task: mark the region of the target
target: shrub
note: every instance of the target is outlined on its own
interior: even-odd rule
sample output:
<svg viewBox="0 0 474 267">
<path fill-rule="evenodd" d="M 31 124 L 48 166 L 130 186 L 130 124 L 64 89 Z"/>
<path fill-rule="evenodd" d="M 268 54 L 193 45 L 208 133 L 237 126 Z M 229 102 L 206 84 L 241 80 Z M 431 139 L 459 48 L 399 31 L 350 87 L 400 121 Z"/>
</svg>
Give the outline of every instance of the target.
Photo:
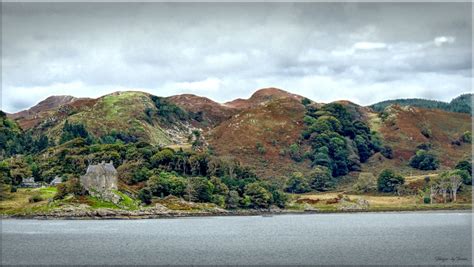
<svg viewBox="0 0 474 267">
<path fill-rule="evenodd" d="M 267 190 L 258 183 L 251 183 L 245 186 L 245 195 L 249 197 L 250 199 L 250 207 L 257 208 L 266 208 L 269 206 L 272 196 Z"/>
<path fill-rule="evenodd" d="M 10 191 L 12 193 L 17 192 L 17 187 L 15 186 L 11 186 Z"/>
<path fill-rule="evenodd" d="M 414 168 L 422 170 L 436 170 L 439 166 L 439 162 L 435 155 L 424 150 L 420 150 L 416 152 L 416 153 L 411 159 L 410 157 L 409 165 Z"/>
<path fill-rule="evenodd" d="M 204 177 L 194 177 L 189 180 L 190 185 L 191 183 L 192 192 L 191 194 L 194 199 L 201 202 L 211 202 L 213 194 L 212 194 L 214 189 L 214 185 Z"/>
<path fill-rule="evenodd" d="M 152 193 L 151 193 L 150 189 L 145 187 L 140 190 L 139 190 L 138 194 L 138 198 L 139 198 L 141 202 L 147 205 L 151 204 L 152 197 Z"/>
<path fill-rule="evenodd" d="M 461 137 L 460 140 L 465 143 L 471 144 L 472 142 L 472 133 L 470 131 L 466 131 Z"/>
<path fill-rule="evenodd" d="M 34 195 L 29 198 L 29 202 L 32 203 L 34 203 L 39 202 L 43 200 L 41 196 L 38 194 L 36 194 Z"/>
<path fill-rule="evenodd" d="M 256 144 L 256 148 L 259 153 L 261 154 L 265 154 L 266 152 L 266 150 L 262 143 L 258 142 Z"/>
<path fill-rule="evenodd" d="M 177 176 L 171 173 L 165 172 L 160 172 L 160 174 L 151 176 L 147 184 L 149 189 L 153 195 L 160 197 L 171 195 L 178 196 L 183 196 L 185 193 L 186 185 L 186 181 L 183 177 Z"/>
<path fill-rule="evenodd" d="M 291 176 L 287 183 L 285 190 L 288 192 L 293 193 L 303 193 L 311 191 L 311 189 L 308 182 L 306 177 L 300 172 L 294 172 Z"/>
<path fill-rule="evenodd" d="M 364 193 L 378 189 L 377 188 L 377 180 L 375 176 L 371 173 L 365 172 L 361 172 L 356 182 L 353 187 L 355 191 L 360 193 Z"/>
<path fill-rule="evenodd" d="M 279 190 L 275 190 L 273 191 L 272 192 L 272 203 L 280 208 L 284 208 L 288 199 L 288 195 L 283 192 Z"/>
<path fill-rule="evenodd" d="M 430 129 L 428 127 L 424 126 L 423 128 L 422 126 L 421 133 L 421 134 L 427 138 L 431 138 L 432 137 L 432 133 Z"/>
<path fill-rule="evenodd" d="M 423 198 L 423 202 L 426 204 L 430 204 L 431 203 L 431 199 L 430 196 L 424 196 Z"/>
<path fill-rule="evenodd" d="M 314 190 L 321 191 L 325 191 L 329 190 L 332 186 L 332 177 L 330 171 L 327 167 L 321 166 L 317 166 L 317 167 L 313 169 L 309 175 L 310 185 Z"/>
<path fill-rule="evenodd" d="M 240 204 L 241 200 L 241 197 L 240 197 L 238 192 L 234 190 L 231 190 L 228 195 L 226 202 L 227 204 L 227 208 L 234 209 L 238 208 Z"/>
<path fill-rule="evenodd" d="M 56 186 L 57 190 L 57 191 L 54 197 L 55 200 L 60 199 L 62 199 L 68 194 L 67 189 L 66 183 L 61 183 Z"/>
<path fill-rule="evenodd" d="M 301 102 L 304 106 L 306 106 L 310 104 L 312 102 L 307 98 L 306 97 L 302 99 Z"/>
<path fill-rule="evenodd" d="M 469 161 L 465 160 L 461 161 L 455 166 L 455 169 L 462 170 L 466 171 L 466 172 L 468 175 L 469 176 L 465 178 L 465 180 L 463 176 L 463 180 L 465 184 L 470 185 L 472 184 L 472 165 Z"/>
<path fill-rule="evenodd" d="M 295 143 L 291 145 L 290 144 L 289 150 L 289 154 L 290 156 L 293 160 L 298 162 L 302 160 L 302 158 L 299 145 Z"/>
<path fill-rule="evenodd" d="M 399 186 L 404 184 L 404 182 L 405 182 L 403 177 L 393 172 L 392 170 L 386 169 L 381 172 L 378 178 L 378 190 L 381 192 L 392 192 L 396 191 Z"/>
</svg>

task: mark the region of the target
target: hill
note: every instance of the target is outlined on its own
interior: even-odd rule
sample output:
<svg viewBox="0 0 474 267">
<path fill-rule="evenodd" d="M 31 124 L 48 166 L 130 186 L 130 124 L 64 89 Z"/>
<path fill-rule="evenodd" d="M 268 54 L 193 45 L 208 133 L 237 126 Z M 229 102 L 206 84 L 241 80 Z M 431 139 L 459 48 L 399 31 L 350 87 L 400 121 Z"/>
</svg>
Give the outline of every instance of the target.
<svg viewBox="0 0 474 267">
<path fill-rule="evenodd" d="M 402 106 L 410 106 L 423 108 L 434 109 L 439 109 L 447 111 L 462 113 L 467 113 L 472 115 L 472 94 L 464 94 L 455 98 L 449 102 L 445 102 L 433 100 L 421 99 L 414 98 L 412 99 L 401 99 L 389 100 L 376 103 L 369 106 L 373 109 L 378 112 L 382 112 L 387 106 L 395 104 Z"/>
<path fill-rule="evenodd" d="M 382 173 L 391 175 L 389 169 L 395 172 L 382 192 L 396 192 L 416 201 L 421 190 L 427 194 L 429 179 L 440 179 L 444 172 L 458 167 L 469 171 L 471 156 L 471 118 L 469 114 L 393 104 L 386 106 L 381 112 L 344 100 L 324 104 L 275 88 L 265 88 L 255 92 L 247 99 L 239 99 L 222 104 L 203 97 L 188 94 L 168 97 L 161 97 L 138 91 L 117 92 L 97 98 L 50 97 L 31 109 L 14 114 L 0 113 L 0 199 L 15 199 L 15 191 L 25 177 L 33 177 L 35 181 L 48 183 L 59 176 L 66 182 L 56 188 L 52 204 L 35 191 L 19 190 L 22 200 L 32 202 L 21 209 L 8 209 L 13 214 L 20 212 L 35 213 L 32 208 L 55 209 L 65 205 L 99 207 L 108 207 L 137 209 L 139 202 L 148 207 L 164 205 L 170 209 L 219 209 L 223 207 L 233 209 L 283 207 L 289 205 L 298 210 L 313 208 L 333 210 L 345 207 L 349 200 L 336 192 L 351 192 L 359 194 L 360 183 L 378 199 L 376 177 Z M 84 174 L 89 164 L 103 161 L 112 162 L 117 170 L 119 195 L 122 200 L 117 203 L 106 202 L 84 192 L 77 178 Z M 470 97 L 464 95 L 452 101 L 459 111 Z M 295 194 L 311 192 L 317 196 L 301 198 Z M 470 174 L 463 173 L 464 184 L 470 184 Z M 408 178 L 404 185 L 394 185 L 404 177 Z M 325 190 L 332 199 L 320 198 Z M 364 200 L 349 205 L 358 208 Z M 323 199 L 325 204 L 315 203 Z M 208 204 L 192 204 L 201 201 Z M 426 195 L 420 201 L 426 202 Z"/>
</svg>

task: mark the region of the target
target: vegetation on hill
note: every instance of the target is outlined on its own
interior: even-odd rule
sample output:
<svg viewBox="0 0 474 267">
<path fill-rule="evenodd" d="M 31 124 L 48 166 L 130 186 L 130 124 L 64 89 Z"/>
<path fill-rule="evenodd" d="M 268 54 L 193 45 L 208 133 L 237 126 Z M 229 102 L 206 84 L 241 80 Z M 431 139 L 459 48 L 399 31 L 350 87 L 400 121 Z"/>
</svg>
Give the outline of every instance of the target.
<svg viewBox="0 0 474 267">
<path fill-rule="evenodd" d="M 382 112 L 386 107 L 390 105 L 395 104 L 402 106 L 410 106 L 423 108 L 434 109 L 439 109 L 452 112 L 465 113 L 472 114 L 472 94 L 464 94 L 455 98 L 449 102 L 445 102 L 433 100 L 421 99 L 416 98 L 410 99 L 401 99 L 389 100 L 380 102 L 370 105 L 371 108 L 378 112 Z"/>
<path fill-rule="evenodd" d="M 381 194 L 416 195 L 430 203 L 455 202 L 458 191 L 465 195 L 466 185 L 472 184 L 470 115 L 392 105 L 379 113 L 346 101 L 341 101 L 323 105 L 280 90 L 267 89 L 254 94 L 250 99 L 233 102 L 234 106 L 220 106 L 214 102 L 196 97 L 163 98 L 139 92 L 124 92 L 111 94 L 94 100 L 84 100 L 84 105 L 72 102 L 56 110 L 48 109 L 49 116 L 33 127 L 23 130 L 16 121 L 0 112 L 0 199 L 13 199 L 23 178 L 32 177 L 38 182 L 49 183 L 56 176 L 62 177 L 65 182 L 58 187 L 53 201 L 81 203 L 99 207 L 118 207 L 87 195 L 77 179 L 84 174 L 89 164 L 102 161 L 112 161 L 119 174 L 119 188 L 127 207 L 137 209 L 140 201 L 143 205 L 153 205 L 173 198 L 231 209 L 286 207 L 294 205 L 294 194 L 342 190 L 362 194 Z M 204 112 L 183 103 L 187 99 L 197 99 L 208 108 Z M 42 194 L 27 194 L 21 189 L 21 195 L 28 195 L 32 205 L 46 202 Z M 463 104 L 470 95 L 455 99 L 457 112 L 463 112 Z M 338 203 L 344 198 L 338 197 L 327 202 Z M 421 178 L 407 178 L 413 172 Z M 215 107 L 219 107 L 218 111 L 210 112 Z"/>
</svg>

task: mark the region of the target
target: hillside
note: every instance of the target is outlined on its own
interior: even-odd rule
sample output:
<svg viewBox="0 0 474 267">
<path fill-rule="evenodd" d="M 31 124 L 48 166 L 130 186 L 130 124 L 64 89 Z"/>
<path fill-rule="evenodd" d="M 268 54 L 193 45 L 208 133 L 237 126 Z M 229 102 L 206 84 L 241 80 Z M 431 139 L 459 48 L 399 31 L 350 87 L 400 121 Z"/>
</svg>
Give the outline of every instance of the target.
<svg viewBox="0 0 474 267">
<path fill-rule="evenodd" d="M 23 129 L 31 131 L 34 135 L 45 134 L 52 140 L 59 141 L 65 123 L 83 125 L 91 137 L 100 139 L 107 136 L 119 134 L 155 144 L 165 145 L 185 142 L 196 124 L 191 115 L 165 99 L 156 97 L 146 93 L 138 92 L 117 92 L 94 99 L 86 99 L 64 98 L 70 100 L 60 104 L 50 105 L 47 109 L 43 103 L 49 101 L 51 97 L 31 109 L 40 111 L 38 116 L 26 117 L 22 115 L 32 111 L 15 113 L 9 116 L 16 120 Z"/>
<path fill-rule="evenodd" d="M 274 88 L 265 88 L 255 92 L 247 99 L 239 99 L 221 104 L 206 98 L 188 94 L 168 97 L 161 97 L 138 91 L 117 92 L 97 98 L 50 97 L 31 109 L 14 114 L 0 113 L 0 214 L 38 214 L 58 216 L 84 216 L 97 213 L 96 209 L 107 208 L 110 216 L 172 214 L 176 211 L 223 213 L 223 209 L 248 209 L 289 208 L 293 210 L 308 210 L 343 211 L 347 209 L 382 210 L 398 209 L 469 208 L 469 188 L 460 192 L 459 203 L 442 204 L 446 199 L 439 196 L 433 205 L 428 204 L 431 180 L 437 183 L 447 175 L 461 175 L 464 185 L 472 184 L 471 151 L 471 118 L 470 114 L 392 104 L 379 111 L 344 100 L 323 104 Z M 85 192 L 78 179 L 90 165 L 98 162 L 111 162 L 116 169 L 119 201 L 114 203 Z M 44 191 L 18 188 L 27 176 L 40 183 L 48 183 L 60 176 L 65 182 Z M 377 177 L 389 175 L 387 184 L 378 185 Z M 399 202 L 386 194 L 397 193 Z M 455 100 L 462 103 L 467 98 L 463 96 Z M 391 199 L 387 205 L 384 199 Z"/>
<path fill-rule="evenodd" d="M 257 106 L 254 98 L 247 102 L 254 103 L 250 107 L 235 115 L 209 132 L 209 143 L 215 153 L 219 155 L 233 157 L 243 164 L 253 167 L 258 174 L 267 177 L 276 177 L 290 172 L 295 169 L 298 169 L 297 165 L 285 152 L 290 145 L 298 141 L 303 127 L 303 118 L 305 111 L 304 107 L 297 98 L 289 97 L 283 98 L 282 96 L 263 102 Z"/>
<path fill-rule="evenodd" d="M 378 112 L 382 112 L 387 106 L 395 104 L 402 106 L 410 106 L 422 108 L 433 109 L 439 109 L 452 112 L 465 113 L 472 114 L 472 94 L 463 94 L 451 100 L 449 103 L 440 101 L 414 98 L 412 99 L 402 99 L 388 100 L 376 103 L 368 106 Z"/>
<path fill-rule="evenodd" d="M 369 113 L 369 121 L 371 128 L 377 130 L 382 136 L 385 143 L 393 148 L 393 160 L 387 160 L 380 156 L 372 158 L 366 166 L 368 170 L 376 172 L 381 169 L 389 167 L 397 169 L 407 174 L 420 171 L 409 167 L 408 162 L 411 157 L 422 147 L 427 147 L 429 151 L 435 154 L 440 160 L 441 168 L 452 168 L 461 159 L 469 158 L 471 154 L 471 144 L 467 143 L 457 142 L 465 132 L 470 131 L 472 126 L 471 116 L 462 113 L 448 112 L 442 110 L 418 108 L 414 107 L 393 105 L 385 109 L 384 113 Z"/>
<path fill-rule="evenodd" d="M 193 114 L 195 120 L 196 120 L 206 127 L 213 127 L 226 120 L 239 111 L 234 108 L 215 102 L 207 98 L 194 95 L 190 94 L 183 94 L 166 98 L 170 102 Z"/>
</svg>

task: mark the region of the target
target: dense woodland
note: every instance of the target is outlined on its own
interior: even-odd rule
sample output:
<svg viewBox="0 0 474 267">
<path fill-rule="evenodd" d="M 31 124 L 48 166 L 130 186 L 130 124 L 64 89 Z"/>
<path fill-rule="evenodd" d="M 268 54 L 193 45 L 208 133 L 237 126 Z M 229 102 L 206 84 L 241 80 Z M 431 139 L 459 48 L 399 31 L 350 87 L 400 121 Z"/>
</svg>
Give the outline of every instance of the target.
<svg viewBox="0 0 474 267">
<path fill-rule="evenodd" d="M 454 98 L 451 102 L 445 102 L 433 100 L 421 99 L 400 99 L 383 101 L 369 106 L 376 111 L 379 112 L 383 111 L 386 107 L 393 104 L 397 104 L 403 106 L 411 106 L 423 108 L 434 109 L 439 109 L 447 111 L 472 114 L 472 94 L 463 94 L 458 97 Z"/>
</svg>

